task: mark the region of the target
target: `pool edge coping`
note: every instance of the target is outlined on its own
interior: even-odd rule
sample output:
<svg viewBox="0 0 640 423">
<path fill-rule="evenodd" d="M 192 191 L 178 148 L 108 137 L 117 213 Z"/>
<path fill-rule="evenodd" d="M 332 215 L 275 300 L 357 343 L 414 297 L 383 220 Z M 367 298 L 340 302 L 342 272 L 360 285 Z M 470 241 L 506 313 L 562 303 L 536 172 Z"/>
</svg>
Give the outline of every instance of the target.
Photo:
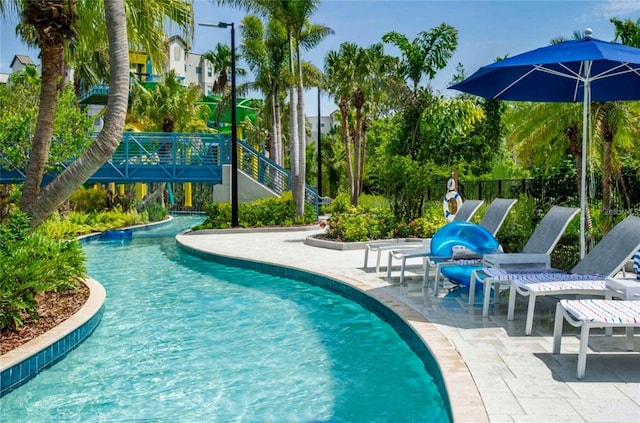
<svg viewBox="0 0 640 423">
<path fill-rule="evenodd" d="M 268 262 L 247 257 L 239 257 L 216 251 L 207 250 L 181 241 L 184 237 L 199 235 L 195 232 L 186 231 L 176 235 L 176 240 L 180 247 L 186 250 L 205 255 L 243 261 L 292 269 L 329 278 L 357 290 L 376 301 L 400 318 L 416 335 L 435 360 L 440 372 L 447 396 L 445 400 L 451 408 L 452 422 L 471 422 L 478 423 L 489 422 L 489 417 L 478 388 L 467 365 L 453 345 L 439 329 L 416 310 L 393 295 L 386 292 L 376 291 L 377 288 L 352 278 L 302 266 L 272 261 Z M 465 395 L 451 395 L 463 391 Z"/>
<path fill-rule="evenodd" d="M 35 378 L 42 371 L 54 365 L 64 358 L 90 336 L 101 321 L 106 295 L 106 289 L 96 280 L 88 276 L 82 281 L 90 290 L 89 297 L 80 309 L 67 319 L 45 332 L 14 349 L 0 356 L 0 398 Z M 161 221 L 144 223 L 123 228 L 135 231 L 146 230 L 159 225 L 170 223 L 174 218 L 170 215 Z M 61 348 L 56 348 L 55 357 L 51 357 L 54 353 L 49 354 L 49 360 L 44 359 L 42 364 L 37 361 L 31 366 L 30 360 L 43 354 L 48 348 L 55 349 L 59 344 Z M 84 234 L 76 238 L 81 243 L 99 238 L 100 232 Z M 77 339 L 70 342 L 68 346 L 63 345 L 65 338 L 75 335 Z M 28 365 L 26 369 L 28 376 L 22 377 L 20 367 L 26 364 Z M 82 337 L 78 334 L 87 326 L 87 333 Z M 15 369 L 21 376 L 11 375 Z M 88 327 L 91 323 L 94 327 Z"/>
<path fill-rule="evenodd" d="M 43 370 L 59 362 L 91 335 L 101 320 L 106 294 L 105 288 L 94 279 L 88 277 L 82 281 L 90 290 L 89 297 L 83 306 L 69 318 L 46 332 L 34 338 L 22 345 L 0 356 L 0 375 L 1 381 L 0 398 L 33 379 Z M 49 360 L 45 357 L 48 349 L 52 350 L 48 356 Z M 87 329 L 84 335 L 80 333 L 83 329 Z M 27 374 L 23 375 L 23 365 Z M 64 341 L 70 338 L 70 342 Z M 18 375 L 13 375 L 14 371 Z"/>
</svg>

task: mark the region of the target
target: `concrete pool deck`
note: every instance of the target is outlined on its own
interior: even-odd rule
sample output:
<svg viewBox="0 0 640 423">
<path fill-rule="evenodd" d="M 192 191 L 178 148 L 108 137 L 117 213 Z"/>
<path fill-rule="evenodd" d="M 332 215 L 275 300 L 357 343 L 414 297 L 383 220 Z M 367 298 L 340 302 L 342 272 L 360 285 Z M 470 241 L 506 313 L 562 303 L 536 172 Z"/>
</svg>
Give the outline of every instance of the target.
<svg viewBox="0 0 640 423">
<path fill-rule="evenodd" d="M 178 236 L 179 242 L 190 248 L 214 254 L 276 264 L 324 274 L 350 284 L 370 294 L 402 315 L 426 341 L 439 363 L 448 390 L 455 422 L 583 422 L 640 423 L 640 340 L 635 336 L 635 352 L 626 352 L 624 336 L 620 333 L 608 338 L 595 331 L 590 338 L 586 377 L 581 380 L 576 379 L 578 337 L 566 327 L 561 355 L 552 355 L 552 336 L 555 302 L 552 298 L 544 298 L 537 307 L 532 336 L 524 336 L 524 303 L 519 303 L 514 322 L 506 319 L 506 301 L 491 308 L 489 316 L 483 319 L 479 296 L 474 306 L 468 306 L 466 291 L 441 291 L 440 297 L 434 298 L 430 289 L 423 298 L 418 279 L 409 280 L 408 293 L 398 285 L 398 271 L 389 282 L 386 278 L 386 256 L 382 260 L 380 274 L 373 267 L 363 268 L 364 250 L 335 250 L 306 245 L 304 240 L 309 236 L 323 231 L 319 228 L 281 231 L 203 231 Z"/>
</svg>

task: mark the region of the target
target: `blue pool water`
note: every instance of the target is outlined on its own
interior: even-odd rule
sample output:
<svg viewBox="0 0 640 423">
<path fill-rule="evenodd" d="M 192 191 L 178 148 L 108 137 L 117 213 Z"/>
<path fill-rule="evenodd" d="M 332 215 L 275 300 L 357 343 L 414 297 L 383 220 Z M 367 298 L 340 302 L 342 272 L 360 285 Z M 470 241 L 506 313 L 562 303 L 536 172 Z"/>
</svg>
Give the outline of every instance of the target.
<svg viewBox="0 0 640 423">
<path fill-rule="evenodd" d="M 0 422 L 125 422 L 138 421 L 203 422 L 440 422 L 450 421 L 437 387 L 419 359 L 389 325 L 359 305 L 320 288 L 300 282 L 208 262 L 178 250 L 174 237 L 178 230 L 194 225 L 193 218 L 179 217 L 169 226 L 135 233 L 132 240 L 93 241 L 86 244 L 89 274 L 103 284 L 107 291 L 104 317 L 95 332 L 64 360 L 0 399 Z"/>
</svg>

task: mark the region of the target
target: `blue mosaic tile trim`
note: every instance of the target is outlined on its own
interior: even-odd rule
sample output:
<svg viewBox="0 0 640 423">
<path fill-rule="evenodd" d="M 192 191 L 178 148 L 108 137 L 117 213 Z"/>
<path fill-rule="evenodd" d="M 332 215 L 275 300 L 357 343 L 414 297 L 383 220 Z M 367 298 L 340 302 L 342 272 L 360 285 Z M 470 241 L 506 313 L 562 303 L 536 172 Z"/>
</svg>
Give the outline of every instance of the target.
<svg viewBox="0 0 640 423">
<path fill-rule="evenodd" d="M 0 375 L 0 397 L 1 397 L 24 384 L 35 377 L 42 371 L 50 367 L 65 358 L 70 352 L 81 344 L 95 329 L 101 320 L 104 310 L 104 304 L 89 320 L 75 330 L 46 348 L 17 364 L 3 371 Z"/>
<path fill-rule="evenodd" d="M 398 333 L 422 361 L 427 371 L 433 378 L 445 403 L 449 417 L 453 421 L 449 398 L 442 375 L 437 363 L 430 350 L 410 326 L 398 315 L 389 308 L 374 298 L 351 286 L 326 276 L 283 266 L 208 253 L 178 243 L 178 246 L 186 252 L 206 260 L 233 267 L 256 271 L 280 277 L 284 277 L 317 286 L 342 296 L 359 304 L 385 321 Z"/>
</svg>

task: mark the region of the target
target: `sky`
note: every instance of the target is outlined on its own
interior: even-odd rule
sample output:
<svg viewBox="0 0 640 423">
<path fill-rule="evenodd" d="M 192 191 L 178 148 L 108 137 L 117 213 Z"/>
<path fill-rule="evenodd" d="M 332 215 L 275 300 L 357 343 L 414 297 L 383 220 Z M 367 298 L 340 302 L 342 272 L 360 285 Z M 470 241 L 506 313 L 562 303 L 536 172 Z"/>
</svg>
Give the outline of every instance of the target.
<svg viewBox="0 0 640 423">
<path fill-rule="evenodd" d="M 454 95 L 456 91 L 448 90 L 458 63 L 462 64 L 466 74 L 470 75 L 480 67 L 492 63 L 497 57 L 511 56 L 546 45 L 557 36 L 571 37 L 574 32 L 591 28 L 595 38 L 613 42 L 615 29 L 609 18 L 630 19 L 635 22 L 640 18 L 640 0 L 552 0 L 548 1 L 532 0 L 472 1 L 394 0 L 322 0 L 311 22 L 331 27 L 336 33 L 328 36 L 314 49 L 303 53 L 303 58 L 321 69 L 324 67 L 324 59 L 329 51 L 337 51 L 343 42 L 353 42 L 365 48 L 380 41 L 383 35 L 391 31 L 402 33 L 411 41 L 422 31 L 427 31 L 445 22 L 458 30 L 458 46 L 447 67 L 440 71 L 433 80 L 428 82 L 434 90 L 445 95 Z M 230 44 L 230 30 L 198 26 L 201 23 L 235 22 L 237 29 L 246 12 L 238 8 L 220 7 L 215 0 L 195 0 L 195 35 L 191 49 L 192 53 L 201 54 L 211 49 L 219 42 Z M 38 50 L 30 49 L 15 37 L 15 26 L 18 20 L 15 16 L 0 18 L 0 72 L 7 72 L 15 54 L 27 54 L 38 64 Z M 305 99 L 307 116 L 317 116 L 317 89 L 308 89 Z M 333 100 L 321 93 L 321 115 L 327 115 L 337 109 Z M 393 45 L 385 44 L 385 53 L 399 56 L 399 51 Z M 169 35 L 178 34 L 177 29 L 169 27 Z M 240 34 L 236 29 L 236 46 L 239 46 Z"/>
</svg>

